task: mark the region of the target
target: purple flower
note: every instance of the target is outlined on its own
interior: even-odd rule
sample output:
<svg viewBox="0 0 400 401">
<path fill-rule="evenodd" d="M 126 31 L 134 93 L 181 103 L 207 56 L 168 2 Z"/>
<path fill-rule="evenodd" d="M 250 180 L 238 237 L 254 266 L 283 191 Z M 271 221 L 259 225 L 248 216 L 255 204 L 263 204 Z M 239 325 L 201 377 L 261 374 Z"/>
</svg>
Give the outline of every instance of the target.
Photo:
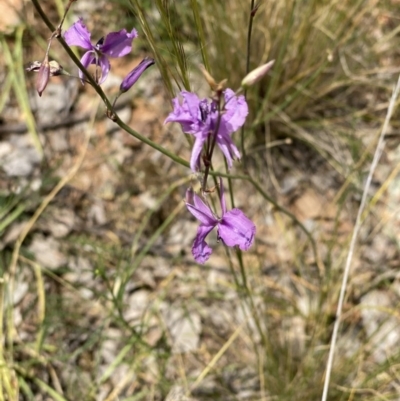
<svg viewBox="0 0 400 401">
<path fill-rule="evenodd" d="M 155 63 L 154 59 L 146 57 L 124 78 L 120 86 L 120 92 L 125 92 L 129 90 L 137 81 L 146 69 Z"/>
<path fill-rule="evenodd" d="M 117 32 L 112 32 L 99 40 L 95 46 L 91 42 L 91 35 L 83 22 L 81 17 L 77 22 L 72 25 L 64 34 L 64 39 L 69 46 L 78 46 L 86 50 L 87 50 L 81 59 L 81 63 L 86 68 L 92 64 L 98 65 L 101 69 L 102 73 L 99 80 L 99 84 L 103 83 L 109 73 L 110 67 L 110 63 L 107 57 L 121 57 L 130 53 L 132 45 L 132 40 L 138 36 L 136 29 L 133 29 L 130 34 L 124 29 Z M 82 80 L 84 76 L 82 71 L 79 71 L 79 76 Z"/>
<path fill-rule="evenodd" d="M 176 122 L 180 123 L 184 132 L 195 136 L 195 141 L 190 162 L 191 170 L 196 171 L 200 166 L 201 154 L 204 144 L 214 133 L 216 129 L 218 120 L 218 112 L 216 102 L 205 99 L 201 100 L 193 93 L 185 91 L 181 92 L 183 100 L 181 104 L 178 98 L 173 99 L 174 110 L 170 113 L 165 122 Z M 237 148 L 234 144 L 231 138 L 232 133 L 234 132 L 244 124 L 248 111 L 248 107 L 244 96 L 236 96 L 234 92 L 230 89 L 224 90 L 225 107 L 221 117 L 216 139 L 217 143 L 224 155 L 230 169 L 234 157 L 240 159 L 240 154 Z"/>
<path fill-rule="evenodd" d="M 230 247 L 238 246 L 242 250 L 248 250 L 253 243 L 256 228 L 252 221 L 248 219 L 242 211 L 236 208 L 226 212 L 225 198 L 221 179 L 220 184 L 220 200 L 222 213 L 222 217 L 218 218 L 209 207 L 192 189 L 188 189 L 185 203 L 189 211 L 200 223 L 192 248 L 192 254 L 197 262 L 203 264 L 207 261 L 212 252 L 212 250 L 205 241 L 208 234 L 216 227 L 218 240 L 222 240 L 224 244 Z"/>
</svg>

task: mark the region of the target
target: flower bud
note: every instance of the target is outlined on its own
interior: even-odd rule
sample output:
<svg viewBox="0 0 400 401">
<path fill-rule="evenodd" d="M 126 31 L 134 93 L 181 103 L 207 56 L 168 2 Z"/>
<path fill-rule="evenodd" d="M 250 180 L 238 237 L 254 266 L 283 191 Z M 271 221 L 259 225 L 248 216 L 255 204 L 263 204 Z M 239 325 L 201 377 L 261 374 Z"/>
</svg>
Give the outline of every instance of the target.
<svg viewBox="0 0 400 401">
<path fill-rule="evenodd" d="M 124 78 L 120 86 L 120 92 L 125 92 L 129 90 L 137 81 L 146 69 L 155 63 L 154 59 L 146 57 Z"/>
<path fill-rule="evenodd" d="M 265 64 L 258 67 L 246 75 L 242 81 L 241 84 L 242 87 L 246 88 L 253 85 L 264 77 L 269 70 L 271 69 L 274 64 L 275 60 L 272 60 Z"/>
<path fill-rule="evenodd" d="M 50 64 L 48 60 L 48 57 L 46 56 L 38 71 L 38 76 L 36 82 L 36 89 L 39 95 L 40 96 L 41 96 L 47 85 L 50 77 Z"/>
</svg>

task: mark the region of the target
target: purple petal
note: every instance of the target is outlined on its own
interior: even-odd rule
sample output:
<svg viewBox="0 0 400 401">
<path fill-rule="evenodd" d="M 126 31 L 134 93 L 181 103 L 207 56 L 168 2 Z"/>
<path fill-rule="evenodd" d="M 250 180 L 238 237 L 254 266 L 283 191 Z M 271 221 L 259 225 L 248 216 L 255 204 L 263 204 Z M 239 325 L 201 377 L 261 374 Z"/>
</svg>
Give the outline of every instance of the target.
<svg viewBox="0 0 400 401">
<path fill-rule="evenodd" d="M 66 42 L 69 46 L 78 46 L 87 50 L 93 50 L 94 46 L 91 43 L 90 39 L 91 35 L 90 33 L 84 24 L 82 18 L 78 18 L 80 19 L 72 25 L 64 34 L 64 38 Z"/>
<path fill-rule="evenodd" d="M 234 132 L 243 125 L 248 114 L 248 108 L 247 103 L 243 95 L 238 96 L 229 88 L 225 90 L 224 95 L 226 104 L 225 107 L 225 112 L 222 118 L 228 128 L 230 134 Z"/>
<path fill-rule="evenodd" d="M 98 83 L 99 85 L 103 83 L 107 77 L 110 70 L 110 63 L 108 59 L 105 55 L 102 55 L 99 57 L 98 64 L 101 68 L 101 75 L 100 79 Z"/>
<path fill-rule="evenodd" d="M 190 162 L 190 167 L 193 172 L 199 171 L 201 163 L 201 154 L 205 140 L 201 135 L 197 135 L 199 136 L 195 136 L 195 141 L 193 145 L 191 157 Z"/>
<path fill-rule="evenodd" d="M 100 48 L 101 52 L 111 57 L 121 57 L 126 55 L 131 52 L 132 44 L 133 39 L 139 36 L 135 28 L 129 33 L 124 29 L 117 32 L 112 32 L 108 34 L 105 38 L 103 43 Z"/>
<path fill-rule="evenodd" d="M 193 194 L 194 205 L 186 202 L 186 206 L 189 211 L 196 219 L 200 221 L 202 225 L 210 226 L 214 227 L 217 225 L 218 221 L 213 214 L 210 209 L 202 200 L 197 194 Z"/>
<path fill-rule="evenodd" d="M 192 253 L 195 259 L 198 263 L 203 264 L 208 260 L 212 252 L 212 250 L 205 241 L 206 236 L 211 232 L 214 226 L 210 226 L 200 225 L 198 228 L 197 232 L 192 248 Z"/>
<path fill-rule="evenodd" d="M 88 51 L 82 56 L 81 60 L 80 60 L 83 66 L 87 69 L 89 66 L 90 65 L 96 62 L 96 54 L 92 51 Z M 82 81 L 84 79 L 84 75 L 82 71 L 80 69 L 79 72 L 79 76 Z"/>
<path fill-rule="evenodd" d="M 184 132 L 191 134 L 196 134 L 201 131 L 202 124 L 200 113 L 200 100 L 196 94 L 185 91 L 181 91 L 181 95 L 183 98 L 182 104 L 180 103 L 179 98 L 174 98 L 173 101 L 174 110 L 168 116 L 164 123 L 171 122 L 177 122 L 181 124 Z"/>
<path fill-rule="evenodd" d="M 233 209 L 224 214 L 221 221 L 218 225 L 218 235 L 226 245 L 231 247 L 238 246 L 242 250 L 247 250 L 253 244 L 256 228 L 253 222 L 245 216 L 241 210 L 237 209 Z"/>
<path fill-rule="evenodd" d="M 239 151 L 233 142 L 230 136 L 227 131 L 226 127 L 222 126 L 221 126 L 218 134 L 217 137 L 216 141 L 221 150 L 226 158 L 229 169 L 232 167 L 233 158 L 235 157 L 240 160 L 240 153 Z"/>
<path fill-rule="evenodd" d="M 155 63 L 154 59 L 145 57 L 146 58 L 141 61 L 123 80 L 120 86 L 120 90 L 121 92 L 125 92 L 129 90 L 137 81 L 146 69 Z"/>
</svg>

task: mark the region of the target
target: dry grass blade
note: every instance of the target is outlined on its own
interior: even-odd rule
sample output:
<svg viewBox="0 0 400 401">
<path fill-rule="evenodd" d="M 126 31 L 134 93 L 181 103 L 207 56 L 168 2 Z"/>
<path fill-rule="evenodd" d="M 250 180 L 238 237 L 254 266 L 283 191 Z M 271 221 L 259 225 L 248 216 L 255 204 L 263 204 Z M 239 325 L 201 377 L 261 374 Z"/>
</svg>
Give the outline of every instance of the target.
<svg viewBox="0 0 400 401">
<path fill-rule="evenodd" d="M 400 75 L 393 92 L 384 123 L 369 171 L 367 179 L 364 188 L 360 205 L 359 207 L 355 224 L 353 231 L 344 271 L 341 288 L 339 296 L 335 322 L 334 324 L 327 365 L 323 392 L 321 400 L 326 401 L 328 394 L 331 374 L 335 352 L 339 328 L 340 326 L 346 289 L 357 238 L 361 227 L 362 217 L 366 203 L 373 175 L 380 158 L 383 152 L 385 144 L 385 135 L 387 132 L 390 120 L 392 116 L 400 90 Z"/>
</svg>

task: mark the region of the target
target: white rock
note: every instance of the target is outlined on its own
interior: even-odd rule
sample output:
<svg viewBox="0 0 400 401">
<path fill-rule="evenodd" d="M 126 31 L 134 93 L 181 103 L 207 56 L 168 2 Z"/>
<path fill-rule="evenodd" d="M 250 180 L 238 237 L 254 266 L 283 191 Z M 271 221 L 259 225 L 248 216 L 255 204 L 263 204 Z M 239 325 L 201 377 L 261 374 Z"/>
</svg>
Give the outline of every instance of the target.
<svg viewBox="0 0 400 401">
<path fill-rule="evenodd" d="M 181 308 L 176 308 L 173 306 L 164 304 L 164 307 L 162 311 L 162 316 L 165 323 L 169 330 L 172 341 L 172 353 L 182 353 L 194 351 L 198 348 L 200 338 L 201 328 L 202 329 L 200 315 L 195 312 L 188 312 Z"/>
<path fill-rule="evenodd" d="M 400 342 L 400 328 L 398 318 L 389 312 L 397 310 L 393 301 L 392 303 L 389 291 L 374 290 L 362 297 L 360 302 L 362 321 L 366 332 L 369 338 L 368 343 L 370 345 L 373 357 L 376 362 L 381 363 L 385 362 L 390 356 L 398 352 L 398 346 Z"/>
<path fill-rule="evenodd" d="M 61 253 L 59 249 L 60 245 L 58 241 L 51 237 L 46 238 L 41 235 L 36 235 L 33 239 L 31 244 L 29 247 L 29 251 L 33 253 L 37 262 L 41 265 L 48 268 L 52 269 L 56 269 L 67 263 L 67 259 L 64 254 Z"/>
<path fill-rule="evenodd" d="M 137 320 L 141 320 L 142 316 L 149 304 L 149 292 L 145 290 L 138 290 L 129 296 L 127 302 L 127 308 L 124 312 L 124 320 L 131 322 Z"/>
<path fill-rule="evenodd" d="M 25 135 L 11 135 L 8 143 L 1 142 L 0 147 L 0 164 L 2 168 L 8 176 L 19 176 L 23 177 L 31 174 L 35 166 L 40 162 L 42 157 L 38 150 L 33 145 L 31 137 L 27 134 Z"/>
</svg>

